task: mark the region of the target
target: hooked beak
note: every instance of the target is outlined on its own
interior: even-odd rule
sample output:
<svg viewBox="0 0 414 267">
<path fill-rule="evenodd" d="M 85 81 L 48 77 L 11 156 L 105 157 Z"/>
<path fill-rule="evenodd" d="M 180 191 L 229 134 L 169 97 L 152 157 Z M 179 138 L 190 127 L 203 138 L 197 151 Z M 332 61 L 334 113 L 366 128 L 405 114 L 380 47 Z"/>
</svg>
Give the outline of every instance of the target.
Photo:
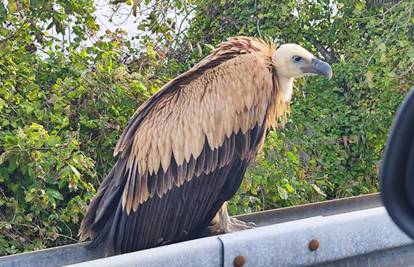
<svg viewBox="0 0 414 267">
<path fill-rule="evenodd" d="M 304 68 L 305 73 L 311 73 L 327 77 L 330 80 L 333 74 L 331 66 L 327 63 L 318 59 L 314 58 L 315 59 L 312 59 L 311 63 L 305 70 Z"/>
</svg>

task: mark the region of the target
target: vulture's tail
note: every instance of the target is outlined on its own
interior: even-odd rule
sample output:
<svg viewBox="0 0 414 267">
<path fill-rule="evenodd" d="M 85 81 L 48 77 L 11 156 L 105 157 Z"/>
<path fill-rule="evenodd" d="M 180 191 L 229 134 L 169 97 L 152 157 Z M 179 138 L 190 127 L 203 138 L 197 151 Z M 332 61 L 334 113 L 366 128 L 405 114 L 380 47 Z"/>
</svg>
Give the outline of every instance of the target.
<svg viewBox="0 0 414 267">
<path fill-rule="evenodd" d="M 126 157 L 123 159 L 119 159 L 108 175 L 101 184 L 96 194 L 89 205 L 86 215 L 81 224 L 79 232 L 80 241 L 84 241 L 90 238 L 92 242 L 86 247 L 92 248 L 105 242 L 105 251 L 110 253 L 113 252 L 112 242 L 107 240 L 111 228 L 119 214 L 120 210 L 122 193 L 124 188 L 123 173 L 125 169 L 126 161 Z"/>
</svg>

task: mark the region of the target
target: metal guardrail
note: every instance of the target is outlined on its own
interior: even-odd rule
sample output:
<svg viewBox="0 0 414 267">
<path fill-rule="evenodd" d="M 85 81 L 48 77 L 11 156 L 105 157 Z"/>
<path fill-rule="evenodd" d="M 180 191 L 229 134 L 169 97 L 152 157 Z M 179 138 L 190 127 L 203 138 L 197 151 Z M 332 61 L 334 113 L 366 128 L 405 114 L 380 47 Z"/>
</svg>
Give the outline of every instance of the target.
<svg viewBox="0 0 414 267">
<path fill-rule="evenodd" d="M 195 240 L 157 248 L 71 265 L 73 267 L 95 267 L 110 266 L 115 267 L 128 266 L 145 267 L 180 266 L 203 266 L 207 267 L 230 266 L 306 266 L 313 265 L 320 266 L 324 264 L 336 265 L 352 261 L 353 257 L 358 257 L 372 253 L 412 245 L 412 240 L 400 231 L 391 220 L 383 207 L 329 216 L 325 217 L 321 216 L 262 227 L 241 232 Z M 359 266 L 372 266 L 373 257 L 367 257 Z M 408 262 L 403 262 L 400 254 L 397 262 L 402 266 L 407 266 Z M 311 241 L 320 244 L 313 247 L 313 251 L 309 249 Z M 387 266 L 380 260 L 377 266 Z"/>
<path fill-rule="evenodd" d="M 377 267 L 386 261 L 394 263 L 404 261 L 414 263 L 414 246 L 409 238 L 404 235 L 392 222 L 382 207 L 378 194 L 368 195 L 299 206 L 291 208 L 285 208 L 239 216 L 243 220 L 255 222 L 259 227 L 255 229 L 229 234 L 204 238 L 122 255 L 100 259 L 103 255 L 102 249 L 86 250 L 84 244 L 77 244 L 0 258 L 0 266 L 60 266 L 79 262 L 76 266 L 220 266 L 234 266 L 234 260 L 238 265 L 244 260 L 244 266 L 297 266 L 314 264 L 332 266 L 346 266 L 351 263 L 360 263 L 364 266 L 368 263 L 378 262 Z M 309 250 L 309 243 L 313 239 L 313 245 L 319 243 L 319 248 L 313 251 Z"/>
<path fill-rule="evenodd" d="M 0 267 L 49 267 L 62 266 L 75 263 L 89 261 L 105 257 L 104 255 L 103 249 L 99 248 L 91 250 L 86 249 L 86 243 L 79 244 L 68 245 L 46 249 L 37 251 L 22 253 L 14 255 L 0 257 Z"/>
</svg>

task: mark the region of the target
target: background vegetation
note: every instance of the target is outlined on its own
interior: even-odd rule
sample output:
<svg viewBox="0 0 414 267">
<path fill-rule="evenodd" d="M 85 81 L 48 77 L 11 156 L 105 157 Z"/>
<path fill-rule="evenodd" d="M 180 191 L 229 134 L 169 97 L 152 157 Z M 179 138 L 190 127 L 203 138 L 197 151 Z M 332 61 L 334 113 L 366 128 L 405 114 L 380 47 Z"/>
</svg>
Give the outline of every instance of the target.
<svg viewBox="0 0 414 267">
<path fill-rule="evenodd" d="M 184 71 L 211 51 L 213 46 L 233 35 L 270 36 L 278 43 L 297 42 L 333 65 L 334 77 L 331 81 L 311 77 L 297 83 L 291 116 L 284 130 L 270 133 L 264 148 L 250 169 L 238 194 L 231 202 L 231 212 L 235 214 L 374 192 L 378 189 L 378 170 L 384 145 L 395 111 L 414 79 L 414 22 L 412 1 L 340 0 L 336 1 L 308 0 L 297 1 L 245 0 L 236 1 L 132 0 L 114 0 L 110 3 L 116 11 L 123 7 L 136 17 L 137 35 L 130 38 L 124 30 L 108 31 L 101 35 L 94 15 L 95 5 L 93 0 L 74 1 L 56 0 L 8 0 L 0 3 L 0 256 L 75 242 L 79 223 L 96 188 L 113 163 L 112 151 L 118 137 L 134 110 L 169 79 Z"/>
</svg>

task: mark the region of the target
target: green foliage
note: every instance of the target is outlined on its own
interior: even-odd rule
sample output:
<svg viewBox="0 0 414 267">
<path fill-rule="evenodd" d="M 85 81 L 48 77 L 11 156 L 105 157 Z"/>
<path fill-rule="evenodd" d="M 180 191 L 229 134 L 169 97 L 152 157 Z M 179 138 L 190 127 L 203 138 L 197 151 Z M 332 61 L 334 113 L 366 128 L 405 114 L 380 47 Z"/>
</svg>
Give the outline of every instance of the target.
<svg viewBox="0 0 414 267">
<path fill-rule="evenodd" d="M 80 221 L 95 190 L 114 162 L 112 155 L 113 148 L 122 130 L 137 107 L 169 79 L 184 71 L 211 51 L 213 46 L 233 35 L 270 36 L 280 43 L 293 42 L 299 43 L 334 66 L 334 78 L 329 81 L 312 77 L 297 82 L 291 115 L 284 129 L 271 131 L 263 149 L 249 170 L 239 192 L 230 203 L 231 213 L 241 213 L 373 192 L 378 189 L 378 170 L 384 145 L 395 110 L 414 79 L 414 36 L 413 3 L 409 1 L 379 5 L 359 0 L 323 1 L 257 1 L 251 0 L 229 1 L 132 1 L 117 0 L 111 2 L 116 6 L 129 5 L 133 14 L 140 18 L 137 26 L 141 33 L 131 44 L 122 30 L 108 31 L 94 43 L 88 38 L 98 30 L 93 13 L 94 1 L 33 0 L 29 1 L 9 1 L 7 6 L 0 1 L 0 229 L 0 255 L 10 254 L 75 242 Z M 176 14 L 184 21 L 177 24 L 173 18 Z"/>
<path fill-rule="evenodd" d="M 1 16 L 3 26 L 0 33 L 5 38 L 0 40 L 0 196 L 0 255 L 9 254 L 63 244 L 75 241 L 80 221 L 99 181 L 113 164 L 112 151 L 120 132 L 136 108 L 149 94 L 139 75 L 129 71 L 121 59 L 129 47 L 122 32 L 109 33 L 91 47 L 79 48 L 79 43 L 62 42 L 59 46 L 54 37 L 48 35 L 46 30 L 37 25 L 43 18 L 49 22 L 48 9 L 42 11 L 47 1 L 31 1 L 30 6 L 22 7 L 21 13 L 13 13 L 9 5 L 8 11 L 0 3 L 0 8 L 5 16 Z M 92 2 L 82 1 L 83 6 L 67 1 L 49 1 L 55 10 L 51 17 L 57 16 L 60 24 L 68 26 L 69 14 L 77 19 L 72 34 L 79 40 L 84 39 L 84 31 L 77 32 L 76 27 L 92 29 L 97 26 L 91 18 Z M 57 32 L 65 31 L 59 28 L 54 20 Z"/>
</svg>

